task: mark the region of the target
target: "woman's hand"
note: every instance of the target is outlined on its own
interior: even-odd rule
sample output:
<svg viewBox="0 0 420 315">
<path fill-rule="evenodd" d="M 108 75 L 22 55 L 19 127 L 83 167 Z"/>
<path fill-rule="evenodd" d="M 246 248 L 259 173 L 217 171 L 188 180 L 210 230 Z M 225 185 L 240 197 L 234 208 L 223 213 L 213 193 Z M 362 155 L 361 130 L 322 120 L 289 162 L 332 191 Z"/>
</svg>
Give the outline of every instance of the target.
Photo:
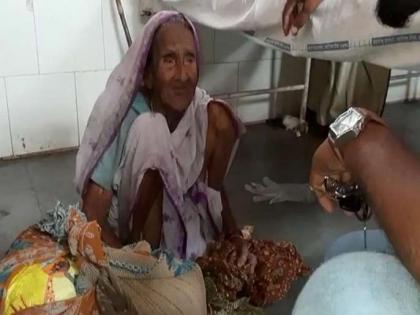
<svg viewBox="0 0 420 315">
<path fill-rule="evenodd" d="M 231 263 L 237 263 L 235 264 L 239 267 L 240 267 L 244 266 L 248 259 L 249 253 L 249 246 L 248 242 L 238 235 L 230 238 L 231 243 L 234 245 L 236 255 L 231 256 L 236 258 L 236 262 L 235 261 L 231 261 Z"/>
<path fill-rule="evenodd" d="M 122 247 L 122 243 L 112 229 L 108 222 L 108 214 L 111 203 L 112 197 L 112 192 L 104 189 L 92 181 L 91 180 L 88 184 L 85 194 L 83 196 L 82 205 L 82 209 L 86 216 L 89 221 L 96 221 L 100 225 L 101 229 L 101 236 L 103 241 L 109 246 L 116 248 Z"/>
</svg>

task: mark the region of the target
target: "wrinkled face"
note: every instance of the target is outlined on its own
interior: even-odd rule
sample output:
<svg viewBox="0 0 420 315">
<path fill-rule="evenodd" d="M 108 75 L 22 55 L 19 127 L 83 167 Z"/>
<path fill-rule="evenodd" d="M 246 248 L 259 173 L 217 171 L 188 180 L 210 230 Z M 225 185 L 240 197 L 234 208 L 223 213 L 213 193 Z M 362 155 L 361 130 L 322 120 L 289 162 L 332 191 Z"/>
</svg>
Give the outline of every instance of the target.
<svg viewBox="0 0 420 315">
<path fill-rule="evenodd" d="M 162 106 L 173 111 L 181 113 L 187 109 L 193 98 L 198 79 L 197 58 L 197 53 L 192 32 L 184 23 L 168 23 L 161 27 L 155 37 L 152 47 L 152 54 L 151 63 L 147 67 L 145 75 L 145 85 L 151 92 L 151 97 L 152 103 L 157 103 Z"/>
</svg>

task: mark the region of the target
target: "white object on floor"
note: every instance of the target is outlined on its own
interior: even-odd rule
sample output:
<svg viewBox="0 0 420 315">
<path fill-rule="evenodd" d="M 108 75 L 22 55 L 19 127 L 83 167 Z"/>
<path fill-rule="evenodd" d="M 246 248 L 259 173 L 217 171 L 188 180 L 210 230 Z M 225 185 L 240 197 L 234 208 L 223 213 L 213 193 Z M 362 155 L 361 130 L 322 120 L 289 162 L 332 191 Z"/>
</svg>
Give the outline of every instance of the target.
<svg viewBox="0 0 420 315">
<path fill-rule="evenodd" d="M 282 13 L 286 0 L 159 0 L 164 7 L 175 9 L 185 14 L 194 20 L 211 28 L 247 31 L 251 38 L 260 43 L 283 51 L 295 56 L 301 56 L 338 61 L 359 61 L 363 60 L 390 68 L 420 68 L 420 54 L 415 52 L 420 51 L 420 14 L 414 15 L 408 27 L 401 29 L 395 29 L 381 25 L 375 14 L 376 0 L 324 0 L 312 16 L 309 23 L 302 29 L 296 37 L 291 36 L 285 37 L 282 30 Z"/>
<path fill-rule="evenodd" d="M 298 138 L 301 137 L 302 133 L 307 133 L 308 131 L 308 126 L 306 122 L 301 123 L 299 118 L 290 115 L 286 115 L 283 119 L 283 124 L 287 131 L 293 131 Z"/>
<path fill-rule="evenodd" d="M 307 183 L 300 184 L 288 183 L 282 183 L 280 184 L 273 181 L 268 177 L 264 177 L 261 183 L 254 183 L 254 182 L 245 185 L 245 189 L 249 192 L 253 194 L 253 201 L 256 202 L 269 201 L 269 205 L 270 204 L 289 201 L 293 202 L 310 203 L 314 202 L 316 198 L 310 189 Z"/>
<path fill-rule="evenodd" d="M 326 262 L 314 272 L 299 295 L 292 314 L 297 315 L 313 315 L 317 314 L 332 315 L 418 315 L 420 308 L 420 287 L 415 280 L 395 256 L 380 253 L 368 252 L 359 252 L 340 255 Z"/>
</svg>

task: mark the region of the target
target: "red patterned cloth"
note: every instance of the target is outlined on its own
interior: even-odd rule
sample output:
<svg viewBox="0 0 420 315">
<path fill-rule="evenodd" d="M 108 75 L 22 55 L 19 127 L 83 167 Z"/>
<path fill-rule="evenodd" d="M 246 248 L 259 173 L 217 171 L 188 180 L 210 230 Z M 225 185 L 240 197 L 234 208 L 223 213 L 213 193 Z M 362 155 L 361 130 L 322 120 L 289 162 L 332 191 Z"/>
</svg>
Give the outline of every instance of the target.
<svg viewBox="0 0 420 315">
<path fill-rule="evenodd" d="M 285 297 L 292 284 L 299 276 L 303 276 L 308 274 L 310 270 L 303 262 L 301 257 L 293 244 L 284 241 L 279 242 L 260 240 L 247 240 L 249 253 L 246 264 L 239 268 L 236 262 L 238 253 L 234 244 L 232 241 L 225 241 L 219 242 L 209 245 L 205 256 L 201 257 L 197 261 L 203 271 L 204 275 L 212 278 L 216 285 L 218 291 L 226 296 L 231 302 L 243 297 L 249 297 L 251 304 L 258 306 L 263 306 L 271 304 Z"/>
</svg>

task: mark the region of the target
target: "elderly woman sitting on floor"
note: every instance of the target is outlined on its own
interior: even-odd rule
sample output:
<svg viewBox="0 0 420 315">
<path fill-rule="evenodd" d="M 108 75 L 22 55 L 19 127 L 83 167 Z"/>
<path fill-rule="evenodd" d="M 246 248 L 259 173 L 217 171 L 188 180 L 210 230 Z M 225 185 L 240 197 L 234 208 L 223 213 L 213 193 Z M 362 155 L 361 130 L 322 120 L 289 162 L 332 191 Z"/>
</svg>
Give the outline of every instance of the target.
<svg viewBox="0 0 420 315">
<path fill-rule="evenodd" d="M 146 25 L 143 32 L 110 76 L 105 89 L 93 108 L 77 157 L 75 182 L 82 199 L 82 207 L 89 220 L 96 220 L 102 228 L 102 238 L 108 245 L 117 247 L 143 239 L 157 247 L 168 248 L 179 257 L 194 259 L 204 253 L 207 242 L 223 236 L 231 237 L 239 233 L 222 186 L 243 127 L 225 103 L 213 99 L 203 90 L 197 87 L 199 75 L 199 44 L 194 26 L 181 14 L 169 11 L 162 11 L 153 17 Z"/>
</svg>

